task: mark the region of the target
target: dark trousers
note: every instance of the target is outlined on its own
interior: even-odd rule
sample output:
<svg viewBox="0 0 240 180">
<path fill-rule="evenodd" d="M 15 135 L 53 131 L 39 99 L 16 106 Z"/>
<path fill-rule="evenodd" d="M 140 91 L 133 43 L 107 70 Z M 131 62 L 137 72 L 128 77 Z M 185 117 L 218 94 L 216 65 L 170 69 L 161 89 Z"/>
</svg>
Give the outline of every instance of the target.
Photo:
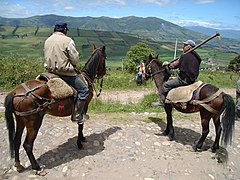
<svg viewBox="0 0 240 180">
<path fill-rule="evenodd" d="M 178 77 L 165 82 L 163 85 L 162 91 L 160 95 L 161 97 L 162 95 L 166 97 L 169 91 L 172 89 L 177 87 L 189 85 L 193 83 L 194 82 L 187 78 L 180 78 L 178 75 Z"/>
<path fill-rule="evenodd" d="M 87 100 L 89 94 L 89 90 L 85 83 L 83 82 L 79 76 L 67 76 L 59 75 L 65 82 L 74 88 L 77 92 L 77 99 L 82 101 Z"/>
</svg>

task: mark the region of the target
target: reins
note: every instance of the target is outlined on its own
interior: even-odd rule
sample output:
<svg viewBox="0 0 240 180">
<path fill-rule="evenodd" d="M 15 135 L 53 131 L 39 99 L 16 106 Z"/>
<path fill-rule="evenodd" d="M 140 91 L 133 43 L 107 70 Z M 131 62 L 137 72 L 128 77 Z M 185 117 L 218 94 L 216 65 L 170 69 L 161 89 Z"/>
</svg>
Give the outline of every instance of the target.
<svg viewBox="0 0 240 180">
<path fill-rule="evenodd" d="M 102 91 L 103 81 L 103 75 L 101 76 L 97 76 L 97 74 L 95 78 L 97 79 L 101 79 L 100 84 L 100 89 L 98 94 L 95 86 L 94 80 L 91 79 L 88 74 L 83 71 L 81 71 L 82 74 L 87 81 L 90 87 L 91 86 L 92 88 L 95 92 L 97 97 L 99 97 Z M 98 50 L 101 52 L 103 51 L 101 49 L 95 49 L 95 50 L 91 55 L 86 64 L 89 62 L 93 55 Z M 99 67 L 99 64 L 98 65 Z"/>
<path fill-rule="evenodd" d="M 84 77 L 87 81 L 89 85 L 89 87 L 90 85 L 95 92 L 97 97 L 99 97 L 102 91 L 103 79 L 104 78 L 101 78 L 100 87 L 99 93 L 98 94 L 94 83 L 94 82 L 85 72 L 81 72 Z"/>
</svg>

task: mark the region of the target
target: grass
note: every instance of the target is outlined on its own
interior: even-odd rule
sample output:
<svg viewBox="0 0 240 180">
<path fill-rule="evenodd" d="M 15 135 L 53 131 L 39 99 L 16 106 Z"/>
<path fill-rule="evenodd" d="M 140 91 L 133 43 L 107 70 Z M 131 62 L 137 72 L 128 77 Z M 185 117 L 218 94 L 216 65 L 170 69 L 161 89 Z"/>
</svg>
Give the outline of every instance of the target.
<svg viewBox="0 0 240 180">
<path fill-rule="evenodd" d="M 139 42 L 143 42 L 147 44 L 159 54 L 161 61 L 171 61 L 173 58 L 175 43 L 157 42 L 152 41 L 145 39 L 141 39 L 136 35 L 124 33 L 116 32 L 86 30 L 80 29 L 70 29 L 68 36 L 74 39 L 78 50 L 83 56 L 83 61 L 86 61 L 91 53 L 93 43 L 99 46 L 106 45 L 107 49 L 107 55 L 109 60 L 112 61 L 109 65 L 111 68 L 115 68 L 119 66 L 114 64 L 115 60 L 117 64 L 122 58 L 120 57 L 125 57 L 127 52 L 130 48 L 132 46 Z M 3 36 L 0 40 L 1 46 L 0 52 L 1 56 L 9 56 L 9 54 L 18 55 L 25 57 L 39 57 L 43 58 L 43 44 L 47 37 L 49 37 L 53 30 L 52 28 L 42 28 L 37 29 L 36 27 L 20 27 L 16 28 L 15 35 L 20 35 L 19 38 L 11 35 L 14 31 L 15 27 L 7 26 L 0 26 L 0 37 Z M 197 50 L 203 59 L 203 64 L 210 65 L 206 63 L 210 61 L 216 66 L 227 66 L 230 60 L 234 59 L 237 55 L 236 53 L 226 51 L 220 48 L 212 48 L 205 46 L 197 49 Z M 179 47 L 177 52 L 177 56 L 181 56 L 182 52 L 181 48 Z M 21 35 L 26 35 L 28 36 L 21 37 Z"/>
</svg>

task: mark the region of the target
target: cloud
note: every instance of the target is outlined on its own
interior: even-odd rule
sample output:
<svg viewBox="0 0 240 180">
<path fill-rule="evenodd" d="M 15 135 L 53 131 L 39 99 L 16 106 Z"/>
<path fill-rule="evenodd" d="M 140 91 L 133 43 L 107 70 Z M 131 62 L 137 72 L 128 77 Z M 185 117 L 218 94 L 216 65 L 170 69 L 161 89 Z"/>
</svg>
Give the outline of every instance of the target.
<svg viewBox="0 0 240 180">
<path fill-rule="evenodd" d="M 141 2 L 145 3 L 149 3 L 156 4 L 162 6 L 173 5 L 177 2 L 173 0 L 138 0 Z"/>
<path fill-rule="evenodd" d="M 193 0 L 198 4 L 204 4 L 213 3 L 217 0 Z"/>
<path fill-rule="evenodd" d="M 16 17 L 28 16 L 30 13 L 29 9 L 25 7 L 20 5 L 21 4 L 11 4 L 7 2 L 3 2 L 0 7 L 1 16 L 8 17 L 12 17 L 14 13 L 15 18 Z"/>
<path fill-rule="evenodd" d="M 196 20 L 179 20 L 179 19 L 175 21 L 173 20 L 171 20 L 169 21 L 180 26 L 200 26 L 208 28 L 219 29 L 233 29 L 240 30 L 240 25 L 236 26 L 236 24 L 227 24 L 220 22 L 211 22 Z"/>
</svg>

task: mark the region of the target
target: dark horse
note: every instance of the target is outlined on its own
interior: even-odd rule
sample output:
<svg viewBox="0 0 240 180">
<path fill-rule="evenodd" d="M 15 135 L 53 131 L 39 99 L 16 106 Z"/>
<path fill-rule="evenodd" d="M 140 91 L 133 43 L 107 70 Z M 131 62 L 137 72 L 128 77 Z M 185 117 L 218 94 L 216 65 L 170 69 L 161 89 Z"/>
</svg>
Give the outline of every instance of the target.
<svg viewBox="0 0 240 180">
<path fill-rule="evenodd" d="M 71 115 L 72 113 L 73 106 L 70 106 L 63 111 L 59 111 L 58 108 L 55 108 L 53 99 L 49 88 L 45 81 L 41 80 L 30 80 L 18 86 L 6 96 L 5 101 L 5 117 L 8 129 L 10 150 L 12 159 L 15 154 L 15 166 L 18 172 L 24 171 L 24 167 L 20 164 L 19 153 L 19 149 L 20 147 L 22 134 L 25 127 L 26 127 L 26 137 L 23 146 L 26 152 L 31 163 L 32 169 L 41 172 L 41 169 L 33 154 L 33 147 L 34 141 L 40 128 L 45 114 L 62 117 Z M 106 72 L 106 67 L 105 62 L 106 58 L 105 45 L 101 48 L 96 48 L 95 45 L 92 53 L 82 70 L 82 73 L 87 81 L 89 88 L 89 94 L 85 108 L 85 114 L 88 109 L 88 105 L 93 97 L 94 83 L 94 78 L 103 78 Z M 83 135 L 83 124 L 78 124 L 78 135 L 77 144 L 79 149 L 83 147 L 82 142 L 86 141 Z M 74 96 L 64 99 L 67 102 L 72 102 L 69 104 L 73 104 Z M 13 113 L 15 115 L 16 125 L 16 133 L 15 130 L 15 126 Z"/>
<path fill-rule="evenodd" d="M 199 101 L 203 101 L 209 99 L 203 104 L 199 104 L 193 105 L 195 104 L 188 103 L 185 109 L 172 103 L 165 103 L 164 109 L 167 115 L 167 126 L 164 132 L 164 134 L 168 136 L 171 141 L 174 137 L 174 129 L 173 124 L 172 113 L 173 107 L 180 112 L 187 113 L 200 112 L 201 121 L 202 129 L 202 134 L 199 140 L 192 148 L 196 151 L 202 148 L 202 146 L 209 132 L 209 123 L 212 117 L 215 127 L 215 131 L 216 135 L 215 140 L 212 147 L 212 152 L 216 152 L 217 149 L 219 149 L 219 141 L 221 137 L 221 141 L 225 146 L 231 144 L 232 138 L 232 133 L 234 129 L 235 113 L 235 104 L 231 96 L 222 92 L 218 96 L 210 98 L 220 89 L 210 84 L 207 84 L 201 88 L 199 93 L 200 97 Z M 163 83 L 167 81 L 171 75 L 168 67 L 163 67 L 162 62 L 158 60 L 158 56 L 153 58 L 150 53 L 149 59 L 146 63 L 146 70 L 145 77 L 146 81 L 149 77 L 152 77 L 158 90 L 159 94 L 162 90 Z M 223 133 L 222 138 L 221 136 L 221 132 Z M 205 109 L 206 106 L 210 108 Z M 223 127 L 221 127 L 221 122 L 222 124 Z"/>
</svg>

